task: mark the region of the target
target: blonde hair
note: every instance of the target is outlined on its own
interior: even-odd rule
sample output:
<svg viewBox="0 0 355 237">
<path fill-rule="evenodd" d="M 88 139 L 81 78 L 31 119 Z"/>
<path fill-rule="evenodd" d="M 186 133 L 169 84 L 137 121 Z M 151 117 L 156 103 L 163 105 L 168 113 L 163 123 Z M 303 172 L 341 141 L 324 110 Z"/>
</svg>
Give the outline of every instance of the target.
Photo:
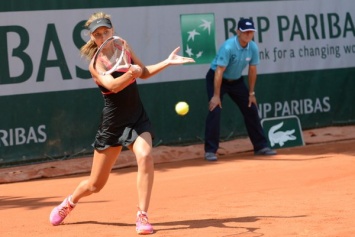
<svg viewBox="0 0 355 237">
<path fill-rule="evenodd" d="M 98 48 L 95 42 L 90 38 L 90 39 L 86 44 L 82 46 L 80 50 L 80 54 L 88 60 L 90 61 L 92 59 L 96 52 Z M 103 12 L 99 12 L 92 14 L 89 18 L 84 25 L 85 28 L 88 28 L 91 23 L 97 19 L 101 18 L 105 18 L 110 20 L 111 16 Z"/>
</svg>

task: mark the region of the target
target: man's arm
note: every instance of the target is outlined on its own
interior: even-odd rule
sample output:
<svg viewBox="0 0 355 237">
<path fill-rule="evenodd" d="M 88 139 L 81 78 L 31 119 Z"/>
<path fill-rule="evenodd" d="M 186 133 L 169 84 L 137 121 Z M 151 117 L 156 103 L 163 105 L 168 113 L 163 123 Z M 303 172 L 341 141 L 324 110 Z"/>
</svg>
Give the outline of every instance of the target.
<svg viewBox="0 0 355 237">
<path fill-rule="evenodd" d="M 220 90 L 222 82 L 223 74 L 226 68 L 225 67 L 217 66 L 216 71 L 215 69 L 214 84 L 214 93 L 209 103 L 209 110 L 211 111 L 214 109 L 218 106 L 221 108 L 222 108 L 222 106 L 220 98 Z"/>
<path fill-rule="evenodd" d="M 251 65 L 249 66 L 248 75 L 249 93 L 249 102 L 248 106 L 250 107 L 253 102 L 257 107 L 257 104 L 254 89 L 255 91 L 255 87 L 257 75 L 257 66 L 255 65 Z"/>
</svg>

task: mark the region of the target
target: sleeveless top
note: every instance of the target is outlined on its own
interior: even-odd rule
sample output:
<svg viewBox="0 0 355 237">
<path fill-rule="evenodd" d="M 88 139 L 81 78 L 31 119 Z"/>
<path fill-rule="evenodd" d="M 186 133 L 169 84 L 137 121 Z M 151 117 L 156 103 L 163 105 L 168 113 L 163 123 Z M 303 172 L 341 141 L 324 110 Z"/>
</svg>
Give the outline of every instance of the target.
<svg viewBox="0 0 355 237">
<path fill-rule="evenodd" d="M 99 85 L 98 85 L 103 95 L 104 101 L 104 106 L 101 117 L 101 123 L 98 129 L 93 145 L 94 149 L 103 150 L 109 147 L 122 146 L 127 146 L 133 143 L 139 135 L 145 132 L 149 132 L 153 139 L 154 133 L 150 121 L 141 101 L 136 80 L 135 79 L 132 83 L 118 93 L 114 93 Z M 112 75 L 115 78 L 121 76 L 123 72 L 113 72 Z"/>
</svg>

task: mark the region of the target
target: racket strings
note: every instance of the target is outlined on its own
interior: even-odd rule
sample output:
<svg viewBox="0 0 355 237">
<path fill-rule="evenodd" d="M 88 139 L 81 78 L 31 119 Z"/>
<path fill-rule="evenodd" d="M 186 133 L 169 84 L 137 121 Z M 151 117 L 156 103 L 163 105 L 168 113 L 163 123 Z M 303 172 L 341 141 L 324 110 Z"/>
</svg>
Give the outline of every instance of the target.
<svg viewBox="0 0 355 237">
<path fill-rule="evenodd" d="M 100 52 L 98 59 L 98 62 L 101 63 L 102 67 L 107 71 L 111 69 L 121 60 L 123 59 L 119 56 L 121 56 L 122 52 L 119 52 L 116 48 L 115 50 L 115 46 L 113 45 L 110 51 L 110 52 L 103 53 L 105 52 Z"/>
<path fill-rule="evenodd" d="M 97 64 L 96 70 L 102 75 L 106 75 L 110 74 L 115 71 L 122 72 L 127 72 L 130 66 L 131 62 L 130 54 L 125 48 L 124 42 L 120 39 L 113 37 L 112 38 L 104 42 L 104 44 L 99 48 L 97 57 L 95 61 L 95 65 Z"/>
</svg>

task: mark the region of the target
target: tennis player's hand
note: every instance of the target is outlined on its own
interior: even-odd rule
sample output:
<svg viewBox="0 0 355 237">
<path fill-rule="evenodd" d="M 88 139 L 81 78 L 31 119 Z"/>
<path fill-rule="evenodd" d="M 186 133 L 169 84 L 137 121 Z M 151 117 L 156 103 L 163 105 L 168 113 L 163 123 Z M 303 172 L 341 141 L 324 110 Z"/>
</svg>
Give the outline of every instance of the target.
<svg viewBox="0 0 355 237">
<path fill-rule="evenodd" d="M 121 38 L 121 41 L 122 39 L 124 49 L 125 49 L 129 51 L 130 49 L 130 47 L 128 43 L 125 39 Z"/>
<path fill-rule="evenodd" d="M 180 48 L 181 47 L 177 47 L 176 49 L 172 51 L 172 52 L 167 59 L 168 64 L 173 65 L 177 65 L 187 63 L 194 63 L 195 61 L 194 59 L 187 57 L 183 57 L 177 54 L 179 52 Z"/>
<path fill-rule="evenodd" d="M 251 107 L 252 103 L 253 105 L 254 103 L 257 108 L 257 103 L 255 95 L 249 95 L 249 100 L 248 107 Z"/>
<path fill-rule="evenodd" d="M 138 65 L 134 64 L 133 63 L 129 69 L 132 73 L 132 76 L 135 78 L 139 78 L 142 74 L 142 68 Z"/>
<path fill-rule="evenodd" d="M 209 102 L 209 111 L 213 111 L 217 106 L 221 108 L 222 108 L 222 106 L 221 101 L 219 96 L 213 96 Z"/>
</svg>

